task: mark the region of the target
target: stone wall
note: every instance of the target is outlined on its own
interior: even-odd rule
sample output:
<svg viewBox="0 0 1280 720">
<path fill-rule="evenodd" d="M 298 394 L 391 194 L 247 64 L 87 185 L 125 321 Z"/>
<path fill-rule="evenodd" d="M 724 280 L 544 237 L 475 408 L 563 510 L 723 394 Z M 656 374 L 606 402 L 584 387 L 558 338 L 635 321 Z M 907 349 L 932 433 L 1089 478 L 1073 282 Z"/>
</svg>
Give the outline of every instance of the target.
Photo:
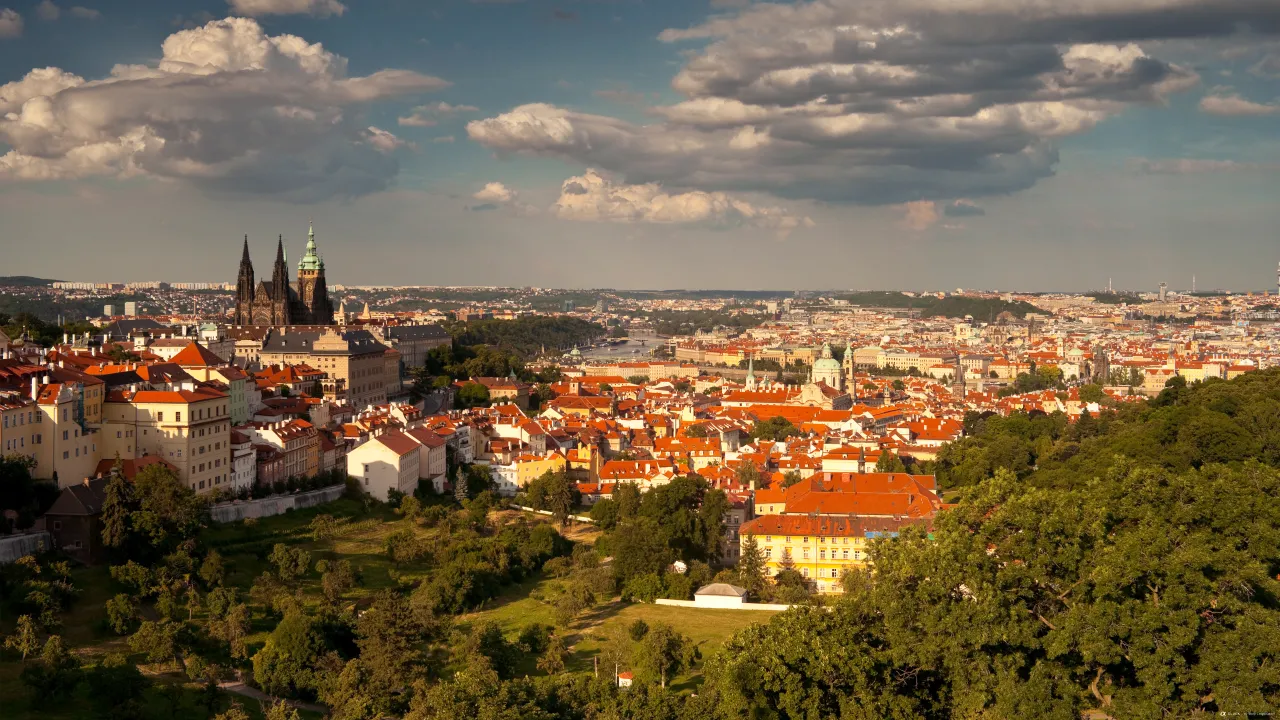
<svg viewBox="0 0 1280 720">
<path fill-rule="evenodd" d="M 255 500 L 226 502 L 214 505 L 210 508 L 211 520 L 221 523 L 234 522 L 245 519 L 267 517 L 282 514 L 289 510 L 313 507 L 331 502 L 341 497 L 346 489 L 345 485 L 335 485 L 329 487 L 307 492 L 269 497 Z"/>
<path fill-rule="evenodd" d="M 747 603 L 733 606 L 711 606 L 703 604 L 699 604 L 695 601 L 664 599 L 655 599 L 654 603 L 660 605 L 719 610 L 758 610 L 778 612 L 790 609 L 793 605 L 785 604 Z"/>
<path fill-rule="evenodd" d="M 0 538 L 0 564 L 6 564 L 11 563 L 24 556 L 40 554 L 52 548 L 51 536 L 46 532 L 35 532 L 26 534 Z"/>
</svg>

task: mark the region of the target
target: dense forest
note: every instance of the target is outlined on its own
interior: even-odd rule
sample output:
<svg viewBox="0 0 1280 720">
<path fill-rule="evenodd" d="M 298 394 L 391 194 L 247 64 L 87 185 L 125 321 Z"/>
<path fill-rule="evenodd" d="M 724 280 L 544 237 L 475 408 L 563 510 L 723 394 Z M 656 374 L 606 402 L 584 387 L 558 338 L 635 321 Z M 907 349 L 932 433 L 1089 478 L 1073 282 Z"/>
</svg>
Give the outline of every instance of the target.
<svg viewBox="0 0 1280 720">
<path fill-rule="evenodd" d="M 632 313 L 648 320 L 658 334 L 667 336 L 690 335 L 700 331 L 708 331 L 718 327 L 726 327 L 739 332 L 759 325 L 769 317 L 763 315 L 710 310 L 672 311 L 665 310 Z"/>
<path fill-rule="evenodd" d="M 454 338 L 455 344 L 462 346 L 486 345 L 513 352 L 522 359 L 535 357 L 543 351 L 566 350 L 575 346 L 589 344 L 606 333 L 602 326 L 576 318 L 565 317 L 527 316 L 512 320 L 483 320 L 449 324 L 446 328 Z"/>
<path fill-rule="evenodd" d="M 837 299 L 847 300 L 854 305 L 866 307 L 905 308 L 918 309 L 923 317 L 938 317 L 961 318 L 971 315 L 975 320 L 987 322 L 1004 312 L 1009 312 L 1020 319 L 1028 312 L 1041 312 L 1038 308 L 1023 301 L 1007 301 L 997 298 L 984 298 L 952 295 L 941 299 L 931 295 L 910 296 L 894 291 L 864 291 L 842 296 Z"/>
</svg>

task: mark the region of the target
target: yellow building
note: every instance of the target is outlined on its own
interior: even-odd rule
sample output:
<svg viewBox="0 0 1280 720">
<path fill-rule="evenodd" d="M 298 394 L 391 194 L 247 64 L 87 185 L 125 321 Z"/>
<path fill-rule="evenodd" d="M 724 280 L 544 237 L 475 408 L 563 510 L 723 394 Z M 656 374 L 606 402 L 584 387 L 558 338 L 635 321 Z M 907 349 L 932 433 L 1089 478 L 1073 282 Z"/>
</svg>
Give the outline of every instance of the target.
<svg viewBox="0 0 1280 720">
<path fill-rule="evenodd" d="M 43 416 L 36 404 L 16 393 L 0 397 L 0 445 L 5 456 L 22 455 L 38 462 L 39 458 L 38 452 L 42 433 L 42 424 Z"/>
<path fill-rule="evenodd" d="M 900 528 L 912 522 L 888 518 L 873 518 L 814 516 L 765 515 L 746 522 L 739 528 L 740 542 L 745 545 L 748 536 L 754 536 L 764 560 L 767 574 L 775 577 L 790 562 L 794 569 L 813 583 L 817 593 L 843 593 L 841 578 L 845 570 L 866 568 L 870 541 L 883 536 L 895 536 Z"/>
<path fill-rule="evenodd" d="M 148 390 L 117 390 L 109 394 L 105 405 L 102 432 L 105 457 L 139 458 L 149 454 L 159 456 L 178 468 L 180 480 L 199 493 L 209 492 L 231 483 L 231 463 L 229 398 L 226 394 L 215 390 L 188 385 L 185 389 L 170 391 Z"/>
<path fill-rule="evenodd" d="M 387 349 L 366 330 L 345 330 L 327 329 L 323 332 L 278 328 L 270 333 L 263 341 L 259 356 L 261 364 L 306 364 L 326 373 L 330 379 L 345 381 L 346 396 L 352 407 L 358 410 L 373 405 L 384 404 L 387 400 L 388 380 L 385 376 L 388 369 L 384 356 Z"/>
<path fill-rule="evenodd" d="M 525 488 L 530 482 L 548 472 L 566 471 L 568 463 L 566 457 L 558 452 L 553 452 L 545 456 L 529 455 L 521 455 L 515 458 L 516 476 L 516 483 L 518 487 Z"/>
</svg>

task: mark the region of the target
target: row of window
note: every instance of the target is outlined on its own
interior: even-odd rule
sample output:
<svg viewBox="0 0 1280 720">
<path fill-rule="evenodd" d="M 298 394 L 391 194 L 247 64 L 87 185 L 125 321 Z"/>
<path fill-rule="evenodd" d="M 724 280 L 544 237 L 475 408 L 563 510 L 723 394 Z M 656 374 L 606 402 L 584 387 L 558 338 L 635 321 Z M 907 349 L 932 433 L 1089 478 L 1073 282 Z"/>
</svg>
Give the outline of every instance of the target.
<svg viewBox="0 0 1280 720">
<path fill-rule="evenodd" d="M 65 460 L 70 459 L 72 451 L 64 450 L 61 457 Z M 81 447 L 76 447 L 74 450 L 74 456 L 78 458 L 81 456 Z M 90 454 L 90 446 L 84 446 L 83 452 L 86 456 Z M 96 451 L 96 443 L 92 443 L 92 448 L 95 453 Z"/>
<path fill-rule="evenodd" d="M 192 482 L 191 486 L 193 490 L 202 490 L 206 488 L 206 486 L 212 488 L 228 479 L 224 473 L 223 475 L 219 475 L 209 480 L 201 480 L 197 482 Z"/>
<path fill-rule="evenodd" d="M 836 538 L 832 537 L 830 540 L 830 544 L 842 544 L 846 545 L 850 544 L 850 537 Z M 784 542 L 788 544 L 793 543 L 793 536 L 783 536 Z M 824 537 L 818 537 L 817 542 L 821 544 L 828 542 L 828 538 Z M 804 536 L 800 542 L 809 544 L 810 536 Z M 765 536 L 765 543 L 772 543 L 772 536 Z"/>
<path fill-rule="evenodd" d="M 41 415 L 35 412 L 35 418 L 33 421 L 33 411 L 27 411 L 25 414 L 20 412 L 15 415 L 5 415 L 3 418 L 3 427 L 8 429 L 11 425 L 11 417 L 13 427 L 18 427 L 33 422 L 40 422 Z"/>
<path fill-rule="evenodd" d="M 26 436 L 12 439 L 6 441 L 6 451 L 14 450 L 22 448 L 25 448 L 25 444 Z M 33 445 L 41 444 L 42 440 L 42 434 L 36 434 L 32 436 Z"/>
<path fill-rule="evenodd" d="M 846 549 L 840 551 L 832 549 L 830 557 L 831 560 L 847 560 L 851 559 L 850 550 Z M 863 556 L 861 552 L 857 550 L 852 550 L 852 560 L 861 560 Z M 818 560 L 827 560 L 827 551 L 821 548 L 818 555 Z M 765 548 L 763 554 L 766 559 L 772 559 L 772 548 Z M 801 559 L 806 560 L 810 559 L 809 549 L 805 548 L 802 553 Z"/>
</svg>

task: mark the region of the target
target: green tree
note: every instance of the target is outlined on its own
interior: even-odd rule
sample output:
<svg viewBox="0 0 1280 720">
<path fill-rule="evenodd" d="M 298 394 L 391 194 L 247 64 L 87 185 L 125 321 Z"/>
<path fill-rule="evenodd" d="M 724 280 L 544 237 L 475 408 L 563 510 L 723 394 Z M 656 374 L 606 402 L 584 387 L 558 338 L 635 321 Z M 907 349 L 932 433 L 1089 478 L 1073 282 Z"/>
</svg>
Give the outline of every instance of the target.
<svg viewBox="0 0 1280 720">
<path fill-rule="evenodd" d="M 417 617 L 406 599 L 398 593 L 388 590 L 378 594 L 370 608 L 363 613 L 357 622 L 356 632 L 361 662 L 369 669 L 369 687 L 376 688 L 376 692 L 389 696 L 394 689 L 421 676 L 425 669 L 425 644 L 430 636 L 428 630 Z"/>
<path fill-rule="evenodd" d="M 220 553 L 215 550 L 210 550 L 201 564 L 199 571 L 199 576 L 205 583 L 207 588 L 211 589 L 222 585 L 225 580 L 226 574 L 226 570 L 225 563 Z"/>
<path fill-rule="evenodd" d="M 197 531 L 206 525 L 207 517 L 207 507 L 204 499 L 197 496 L 193 490 L 181 482 L 176 473 L 163 464 L 156 463 L 145 467 L 136 474 L 133 487 L 139 508 L 130 515 L 130 527 L 140 533 L 154 549 L 163 553 L 194 536 Z"/>
<path fill-rule="evenodd" d="M 886 473 L 903 473 L 907 472 L 907 468 L 900 458 L 895 454 L 885 450 L 880 454 L 875 467 L 877 472 Z"/>
<path fill-rule="evenodd" d="M 342 596 L 356 584 L 356 575 L 350 560 L 343 559 L 326 564 L 321 576 L 321 587 L 326 601 L 332 605 L 336 605 L 340 601 Z"/>
<path fill-rule="evenodd" d="M 547 648 L 539 658 L 537 662 L 537 668 L 550 675 L 554 675 L 564 672 L 567 658 L 569 653 L 567 643 L 562 635 L 556 634 L 550 638 Z"/>
<path fill-rule="evenodd" d="M 274 695 L 293 698 L 310 699 L 314 697 L 318 684 L 316 670 L 317 662 L 324 649 L 324 639 L 314 620 L 296 609 L 288 613 L 267 638 L 265 645 L 253 657 L 254 679 L 263 690 Z"/>
<path fill-rule="evenodd" d="M 108 622 L 113 631 L 119 635 L 124 635 L 131 632 L 137 619 L 137 610 L 136 605 L 132 597 L 126 594 L 118 594 L 106 602 L 106 609 Z"/>
<path fill-rule="evenodd" d="M 67 650 L 60 635 L 52 635 L 46 641 L 43 647 L 39 664 L 24 666 L 21 675 L 21 681 L 31 689 L 34 702 L 39 705 L 49 705 L 68 697 L 79 680 L 79 663 Z"/>
<path fill-rule="evenodd" d="M 279 700 L 267 707 L 264 713 L 264 720 L 302 720 L 299 712 L 293 707 L 283 700 Z"/>
<path fill-rule="evenodd" d="M 775 441 L 784 440 L 788 437 L 799 435 L 799 431 L 787 418 L 776 416 L 767 420 L 756 423 L 751 432 L 751 436 L 758 440 Z"/>
<path fill-rule="evenodd" d="M 783 478 L 781 486 L 784 489 L 796 484 L 800 482 L 804 479 L 800 472 L 792 470 L 783 473 Z"/>
<path fill-rule="evenodd" d="M 462 408 L 481 407 L 487 406 L 490 401 L 490 394 L 487 387 L 479 383 L 474 382 L 470 382 L 463 385 L 457 392 L 456 397 L 458 406 Z"/>
<path fill-rule="evenodd" d="M 742 542 L 741 551 L 736 568 L 739 581 L 753 599 L 758 600 L 762 598 L 767 587 L 767 570 L 763 554 L 754 535 L 746 534 Z"/>
<path fill-rule="evenodd" d="M 149 663 L 161 663 L 176 659 L 180 665 L 184 664 L 181 652 L 179 635 L 181 631 L 181 624 L 165 619 L 158 621 L 144 621 L 129 639 L 130 649 L 137 653 L 145 654 Z"/>
<path fill-rule="evenodd" d="M 279 578 L 286 583 L 291 583 L 307 574 L 310 566 L 310 553 L 302 549 L 281 543 L 276 543 L 268 559 L 275 567 Z"/>
<path fill-rule="evenodd" d="M 105 495 L 101 512 L 102 540 L 105 547 L 115 549 L 123 549 L 128 539 L 130 526 L 129 518 L 135 507 L 131 485 L 118 473 L 113 473 L 105 488 Z"/>
<path fill-rule="evenodd" d="M 617 502 L 610 498 L 604 498 L 595 502 L 591 507 L 589 515 L 596 526 L 603 531 L 608 531 L 613 529 L 618 524 L 619 518 L 619 508 Z"/>
<path fill-rule="evenodd" d="M 668 679 L 693 666 L 700 656 L 696 646 L 688 637 L 681 634 L 666 623 L 654 623 L 638 645 L 638 667 L 645 673 L 658 679 L 661 686 L 665 688 Z"/>
<path fill-rule="evenodd" d="M 576 485 L 564 471 L 548 471 L 529 483 L 525 490 L 532 508 L 551 511 L 553 519 L 560 523 L 562 527 L 566 525 L 574 507 L 581 502 L 581 494 Z"/>
<path fill-rule="evenodd" d="M 30 615 L 20 615 L 17 621 L 14 633 L 5 638 L 4 646 L 17 652 L 21 655 L 24 665 L 28 656 L 40 648 L 38 630 L 34 621 Z"/>
</svg>

